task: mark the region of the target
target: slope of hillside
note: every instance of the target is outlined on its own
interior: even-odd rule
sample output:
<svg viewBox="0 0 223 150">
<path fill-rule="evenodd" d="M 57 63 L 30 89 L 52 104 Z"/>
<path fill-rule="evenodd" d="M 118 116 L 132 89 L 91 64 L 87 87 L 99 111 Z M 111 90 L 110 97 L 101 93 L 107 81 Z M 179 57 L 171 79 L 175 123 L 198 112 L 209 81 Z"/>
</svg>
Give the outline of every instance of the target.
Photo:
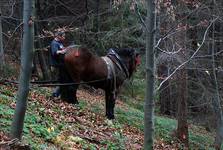
<svg viewBox="0 0 223 150">
<path fill-rule="evenodd" d="M 117 100 L 115 112 L 116 118 L 113 122 L 108 120 L 104 117 L 104 99 L 103 92 L 94 90 L 93 91 L 79 90 L 77 94 L 80 103 L 78 106 L 74 106 L 56 99 L 50 97 L 51 88 L 38 88 L 33 87 L 29 95 L 28 108 L 25 121 L 23 138 L 22 143 L 28 145 L 34 149 L 88 149 L 92 150 L 97 149 L 110 149 L 114 150 L 127 149 L 133 149 L 135 150 L 143 148 L 143 110 L 141 110 L 131 107 L 120 100 Z M 15 106 L 16 85 L 0 85 L 0 141 L 0 147 L 12 147 L 19 142 L 9 141 L 8 136 Z M 173 140 L 175 139 L 171 137 L 171 132 L 176 128 L 176 121 L 171 119 L 160 117 L 156 117 L 156 140 L 155 149 L 178 149 L 181 145 Z M 191 132 L 195 141 L 194 146 L 200 147 L 210 146 L 209 141 L 199 145 L 198 140 L 212 141 L 211 136 L 207 133 L 197 133 L 195 134 Z M 11 142 L 11 146 L 7 144 Z"/>
</svg>

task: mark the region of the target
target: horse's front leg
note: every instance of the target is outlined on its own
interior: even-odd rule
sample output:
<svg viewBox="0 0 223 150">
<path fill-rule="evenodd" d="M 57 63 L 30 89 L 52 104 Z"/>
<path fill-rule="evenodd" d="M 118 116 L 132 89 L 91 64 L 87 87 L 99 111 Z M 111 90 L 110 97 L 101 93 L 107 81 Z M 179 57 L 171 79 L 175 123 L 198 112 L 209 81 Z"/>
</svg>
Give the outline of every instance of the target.
<svg viewBox="0 0 223 150">
<path fill-rule="evenodd" d="M 105 95 L 106 107 L 106 116 L 109 120 L 114 119 L 114 112 L 115 102 L 115 98 L 114 94 L 110 91 L 105 91 Z"/>
</svg>

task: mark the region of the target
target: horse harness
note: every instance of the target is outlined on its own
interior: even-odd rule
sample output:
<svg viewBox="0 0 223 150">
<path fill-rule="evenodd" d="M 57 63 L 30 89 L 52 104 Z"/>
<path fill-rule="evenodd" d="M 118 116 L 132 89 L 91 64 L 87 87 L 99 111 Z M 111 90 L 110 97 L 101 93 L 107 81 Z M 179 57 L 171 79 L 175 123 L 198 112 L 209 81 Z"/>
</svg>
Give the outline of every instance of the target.
<svg viewBox="0 0 223 150">
<path fill-rule="evenodd" d="M 123 73 L 124 71 L 124 73 L 126 76 L 126 78 L 129 78 L 129 72 L 126 65 L 124 63 L 122 59 L 123 58 L 119 58 L 121 57 L 114 51 L 116 50 L 110 49 L 109 50 L 109 51 L 107 55 L 118 67 Z"/>
<path fill-rule="evenodd" d="M 114 97 L 116 96 L 115 94 L 117 90 L 116 83 L 117 83 L 117 79 L 116 77 L 118 76 L 123 79 L 125 80 L 125 79 L 129 77 L 129 72 L 126 65 L 124 64 L 122 60 L 119 56 L 114 50 L 110 49 L 110 50 L 107 56 L 101 57 L 105 62 L 107 66 L 108 73 L 107 78 L 108 80 L 112 80 L 113 81 L 112 83 L 113 87 L 112 88 L 112 92 Z M 115 69 L 115 66 L 117 66 L 118 70 Z M 125 75 L 121 77 L 120 77 L 121 75 Z"/>
<path fill-rule="evenodd" d="M 113 89 L 112 92 L 115 97 L 116 87 L 116 74 L 113 62 L 112 61 L 109 57 L 105 56 L 101 58 L 105 61 L 105 62 L 107 66 L 108 73 L 107 78 L 108 80 L 112 80 L 113 78 L 113 88 L 111 87 Z"/>
</svg>

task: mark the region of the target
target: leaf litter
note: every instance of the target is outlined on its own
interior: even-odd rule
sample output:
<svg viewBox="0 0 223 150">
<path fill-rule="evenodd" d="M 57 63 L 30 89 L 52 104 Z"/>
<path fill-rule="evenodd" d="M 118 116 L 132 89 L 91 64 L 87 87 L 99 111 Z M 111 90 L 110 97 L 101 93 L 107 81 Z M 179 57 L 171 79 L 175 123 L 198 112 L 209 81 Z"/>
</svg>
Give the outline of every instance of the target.
<svg viewBox="0 0 223 150">
<path fill-rule="evenodd" d="M 51 144 L 55 144 L 57 148 L 66 149 L 90 149 L 91 144 L 95 149 L 109 149 L 108 145 L 113 145 L 110 143 L 116 143 L 116 148 L 124 149 L 135 150 L 143 149 L 143 140 L 144 136 L 142 131 L 134 127 L 125 124 L 120 127 L 115 126 L 118 124 L 116 121 L 109 122 L 104 115 L 104 95 L 102 91 L 98 91 L 94 92 L 82 89 L 77 91 L 77 96 L 80 102 L 85 100 L 86 104 L 83 108 L 69 104 L 58 99 L 56 100 L 49 96 L 36 90 L 31 90 L 29 96 L 29 101 L 28 108 L 31 103 L 38 104 L 38 107 L 32 110 L 36 112 L 27 112 L 29 113 L 33 113 L 37 115 L 46 115 L 51 118 L 55 124 L 47 129 L 48 134 L 53 133 L 59 122 L 65 125 L 58 134 L 49 141 Z M 177 145 L 172 144 L 168 144 L 161 140 L 156 140 L 154 147 L 154 149 L 160 150 L 163 149 L 168 150 L 172 150 L 177 149 Z M 0 150 L 1 148 L 1 144 L 10 141 L 8 133 L 4 132 L 0 130 Z M 8 85 L 2 85 L 1 86 L 0 94 L 4 94 L 3 91 L 6 90 L 11 90 L 11 93 L 15 94 L 17 89 L 15 87 Z M 116 107 L 120 107 L 124 110 L 128 110 L 128 106 L 121 101 L 117 99 Z M 99 106 L 100 111 L 97 113 L 91 110 L 93 105 Z M 9 104 L 14 110 L 15 106 L 15 101 L 13 101 Z M 33 132 L 31 136 L 36 136 Z M 12 97 L 14 95 L 6 94 Z M 47 143 L 47 140 L 43 141 Z"/>
</svg>

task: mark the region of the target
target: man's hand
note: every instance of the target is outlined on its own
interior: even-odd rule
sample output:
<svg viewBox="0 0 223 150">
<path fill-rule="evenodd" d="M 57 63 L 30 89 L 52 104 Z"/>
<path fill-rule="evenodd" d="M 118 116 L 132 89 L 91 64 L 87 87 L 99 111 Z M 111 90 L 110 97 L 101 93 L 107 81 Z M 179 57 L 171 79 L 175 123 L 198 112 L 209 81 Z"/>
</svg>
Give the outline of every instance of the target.
<svg viewBox="0 0 223 150">
<path fill-rule="evenodd" d="M 66 49 L 61 49 L 63 50 L 59 50 L 58 49 L 57 54 L 65 54 L 66 53 Z"/>
</svg>

